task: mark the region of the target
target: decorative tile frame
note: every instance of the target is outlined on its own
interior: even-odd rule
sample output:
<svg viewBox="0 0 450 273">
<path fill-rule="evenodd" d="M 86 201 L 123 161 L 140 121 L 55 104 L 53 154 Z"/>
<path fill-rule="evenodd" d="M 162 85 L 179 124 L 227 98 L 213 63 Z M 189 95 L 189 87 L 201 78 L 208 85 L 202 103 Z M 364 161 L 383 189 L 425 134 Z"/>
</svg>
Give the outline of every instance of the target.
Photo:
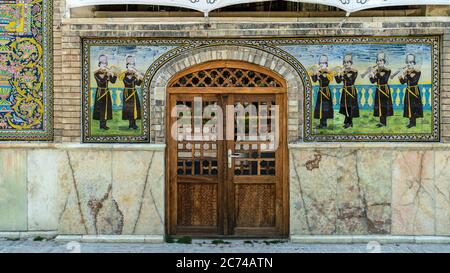
<svg viewBox="0 0 450 273">
<path fill-rule="evenodd" d="M 392 141 L 403 142 L 435 142 L 440 140 L 440 108 L 439 101 L 440 79 L 440 36 L 425 36 L 415 37 L 409 36 L 407 37 L 335 37 L 313 38 L 284 38 L 262 39 L 165 39 L 139 38 L 86 38 L 82 40 L 83 62 L 83 91 L 82 102 L 83 108 L 82 119 L 83 123 L 82 128 L 83 142 L 114 143 L 143 143 L 156 142 L 151 134 L 154 126 L 151 122 L 154 116 L 152 107 L 156 106 L 164 109 L 165 105 L 164 99 L 160 100 L 158 105 L 151 105 L 149 100 L 153 100 L 157 92 L 152 84 L 156 80 L 164 80 L 165 82 L 159 83 L 158 88 L 166 85 L 169 79 L 154 78 L 160 69 L 172 60 L 185 58 L 185 63 L 189 63 L 190 53 L 201 48 L 207 49 L 222 46 L 239 47 L 256 50 L 262 54 L 260 62 L 262 66 L 268 62 L 264 61 L 272 56 L 287 63 L 297 75 L 283 75 L 287 77 L 296 77 L 302 85 L 297 88 L 302 92 L 296 96 L 290 96 L 289 100 L 292 104 L 301 103 L 303 107 L 298 104 L 298 111 L 303 114 L 303 118 L 298 118 L 297 125 L 303 128 L 303 136 L 299 130 L 295 141 L 290 138 L 290 142 L 304 141 L 313 142 L 317 141 L 330 142 L 360 141 L 375 142 Z M 401 135 L 317 135 L 312 132 L 311 114 L 313 95 L 313 85 L 306 69 L 299 60 L 284 50 L 281 46 L 298 45 L 311 45 L 332 44 L 334 43 L 350 44 L 359 43 L 427 43 L 432 45 L 432 63 L 433 67 L 432 76 L 433 107 L 432 118 L 432 125 L 433 129 L 431 134 Z M 118 136 L 89 136 L 89 106 L 88 102 L 89 80 L 89 47 L 94 46 L 107 46 L 105 45 L 120 46 L 136 45 L 141 46 L 172 46 L 173 48 L 162 55 L 151 64 L 147 70 L 143 85 L 142 101 L 143 111 L 143 133 L 140 137 Z M 164 127 L 163 117 L 158 125 Z M 275 64 L 267 64 L 272 67 Z M 171 70 L 182 70 L 175 68 Z"/>
<path fill-rule="evenodd" d="M 346 141 L 353 142 L 357 141 L 378 142 L 440 142 L 440 97 L 439 93 L 440 87 L 440 36 L 424 37 L 344 37 L 318 39 L 322 43 L 339 43 L 350 44 L 359 43 L 363 44 L 378 43 L 384 44 L 389 43 L 403 43 L 407 44 L 414 43 L 423 43 L 430 44 L 432 49 L 432 54 L 431 58 L 432 66 L 432 92 L 433 96 L 432 105 L 432 132 L 429 134 L 383 134 L 371 135 L 367 134 L 361 135 L 317 135 L 312 133 L 312 110 L 313 94 L 311 85 L 305 88 L 304 111 L 304 141 L 311 141 L 334 142 Z"/>
<path fill-rule="evenodd" d="M 83 63 L 82 68 L 83 72 L 82 79 L 83 88 L 82 93 L 82 141 L 86 143 L 150 143 L 150 129 L 149 98 L 149 90 L 143 86 L 145 86 L 145 80 L 142 85 L 142 99 L 141 103 L 142 111 L 142 133 L 138 136 L 121 136 L 117 135 L 105 136 L 95 136 L 90 133 L 90 126 L 89 122 L 91 113 L 90 108 L 90 49 L 94 46 L 127 46 L 134 45 L 138 46 L 142 45 L 149 46 L 153 45 L 166 46 L 182 46 L 179 41 L 148 40 L 138 39 L 82 39 L 82 59 Z M 147 71 L 145 78 L 146 81 L 148 73 Z M 163 54 L 167 55 L 168 53 Z"/>
<path fill-rule="evenodd" d="M 19 24 L 21 25 L 16 30 L 6 26 L 0 28 L 1 50 L 0 55 L 3 55 L 3 64 L 9 72 L 1 75 L 4 83 L 10 83 L 2 89 L 9 90 L 4 93 L 2 112 L 0 116 L 0 141 L 53 141 L 53 39 L 52 35 L 53 27 L 53 1 L 49 0 L 22 1 L 0 0 L 5 16 Z M 18 55 L 20 43 L 26 49 L 34 48 L 35 52 L 24 58 Z M 26 73 L 33 73 L 34 81 L 25 80 Z M 21 9 L 21 14 L 12 15 L 7 9 L 13 12 L 14 7 L 18 7 L 17 12 Z M 27 54 L 23 50 L 20 54 Z M 15 45 L 15 49 L 10 48 Z"/>
</svg>

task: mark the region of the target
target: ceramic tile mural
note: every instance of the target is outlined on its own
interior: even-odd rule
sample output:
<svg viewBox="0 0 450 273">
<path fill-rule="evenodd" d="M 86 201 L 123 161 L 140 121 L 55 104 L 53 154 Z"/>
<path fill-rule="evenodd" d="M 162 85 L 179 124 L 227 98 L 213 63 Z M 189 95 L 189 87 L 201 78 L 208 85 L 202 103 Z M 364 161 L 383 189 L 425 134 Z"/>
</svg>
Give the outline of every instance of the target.
<svg viewBox="0 0 450 273">
<path fill-rule="evenodd" d="M 303 141 L 439 141 L 439 36 L 425 36 L 421 37 L 364 37 L 259 39 L 110 39 L 92 38 L 83 40 L 83 142 L 149 142 L 152 99 L 151 81 L 159 68 L 175 57 L 189 54 L 190 50 L 201 47 L 213 47 L 219 45 L 230 45 L 244 48 L 252 47 L 281 58 L 292 66 L 303 83 L 303 123 Z M 164 106 L 164 98 L 159 98 L 160 106 Z"/>
<path fill-rule="evenodd" d="M 437 37 L 411 38 L 397 38 L 338 38 L 307 46 L 290 45 L 281 47 L 295 57 L 307 70 L 313 87 L 305 92 L 305 140 L 312 141 L 439 141 L 439 41 Z"/>
<path fill-rule="evenodd" d="M 88 55 L 84 54 L 85 66 L 84 80 L 85 86 L 83 95 L 84 111 L 83 138 L 85 142 L 149 142 L 149 118 L 148 91 L 143 89 L 144 78 L 148 68 L 157 58 L 174 47 L 169 45 L 146 45 L 138 44 L 125 46 L 110 44 L 92 46 L 85 43 L 85 54 L 88 50 Z M 102 40 L 95 40 L 101 44 Z"/>
<path fill-rule="evenodd" d="M 52 65 L 52 41 L 51 37 L 52 15 L 52 1 L 46 0 L 0 1 L 0 125 L 0 140 L 52 140 L 53 136 L 52 120 L 52 77 L 51 73 Z"/>
</svg>

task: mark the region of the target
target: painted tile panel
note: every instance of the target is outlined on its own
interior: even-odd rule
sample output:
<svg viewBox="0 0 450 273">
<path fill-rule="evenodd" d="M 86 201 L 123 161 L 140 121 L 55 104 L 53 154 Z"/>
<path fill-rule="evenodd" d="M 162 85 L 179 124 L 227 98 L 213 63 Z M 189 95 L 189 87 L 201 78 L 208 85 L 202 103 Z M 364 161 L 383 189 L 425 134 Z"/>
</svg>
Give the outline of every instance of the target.
<svg viewBox="0 0 450 273">
<path fill-rule="evenodd" d="M 52 75 L 52 1 L 48 0 L 25 1 L 0 1 L 0 140 L 25 140 L 29 141 L 40 140 L 53 140 L 53 104 Z"/>
<path fill-rule="evenodd" d="M 284 60 L 292 67 L 293 74 L 286 76 L 300 78 L 304 88 L 296 88 L 303 98 L 303 122 L 296 116 L 298 124 L 303 124 L 304 135 L 298 138 L 307 141 L 392 141 L 435 142 L 440 140 L 439 119 L 439 81 L 440 53 L 438 36 L 407 36 L 403 37 L 336 37 L 332 38 L 240 39 L 117 39 L 91 38 L 83 40 L 83 142 L 150 142 L 151 131 L 165 132 L 157 127 L 164 126 L 163 108 L 166 104 L 165 87 L 170 79 L 162 75 L 154 79 L 159 68 L 175 58 L 185 56 L 185 61 L 174 68 L 177 72 L 192 66 L 192 62 L 189 58 L 189 52 L 200 47 L 210 48 L 220 45 L 232 45 L 244 55 L 248 46 L 260 50 L 262 56 L 251 61 L 261 65 L 265 64 L 270 54 Z"/>
</svg>

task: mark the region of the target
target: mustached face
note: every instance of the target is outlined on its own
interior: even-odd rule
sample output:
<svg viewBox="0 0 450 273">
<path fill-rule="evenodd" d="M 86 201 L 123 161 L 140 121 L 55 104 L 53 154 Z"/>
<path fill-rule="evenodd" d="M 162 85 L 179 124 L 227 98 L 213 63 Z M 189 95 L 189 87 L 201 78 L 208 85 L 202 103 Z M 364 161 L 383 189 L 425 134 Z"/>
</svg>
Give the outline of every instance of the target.
<svg viewBox="0 0 450 273">
<path fill-rule="evenodd" d="M 385 60 L 381 59 L 377 59 L 376 64 L 377 62 L 378 67 L 383 68 L 385 65 Z"/>
<path fill-rule="evenodd" d="M 406 62 L 406 65 L 408 69 L 414 69 L 415 65 L 415 62 L 413 61 L 410 61 Z"/>
<path fill-rule="evenodd" d="M 347 60 L 343 62 L 343 64 L 344 68 L 348 69 L 351 68 L 352 64 L 352 61 Z"/>
<path fill-rule="evenodd" d="M 326 62 L 319 62 L 319 65 L 320 69 L 324 69 L 328 67 L 328 63 Z"/>
</svg>

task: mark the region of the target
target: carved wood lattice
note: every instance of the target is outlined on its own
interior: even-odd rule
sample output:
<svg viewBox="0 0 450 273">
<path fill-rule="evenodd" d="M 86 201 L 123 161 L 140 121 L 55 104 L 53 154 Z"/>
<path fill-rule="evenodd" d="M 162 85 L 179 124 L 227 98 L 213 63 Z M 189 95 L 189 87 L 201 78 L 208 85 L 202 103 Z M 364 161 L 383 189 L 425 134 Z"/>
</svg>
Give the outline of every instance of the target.
<svg viewBox="0 0 450 273">
<path fill-rule="evenodd" d="M 253 71 L 240 68 L 214 68 L 212 69 L 207 69 L 186 74 L 173 83 L 171 87 L 282 87 L 282 84 L 274 78 L 261 72 Z"/>
</svg>

